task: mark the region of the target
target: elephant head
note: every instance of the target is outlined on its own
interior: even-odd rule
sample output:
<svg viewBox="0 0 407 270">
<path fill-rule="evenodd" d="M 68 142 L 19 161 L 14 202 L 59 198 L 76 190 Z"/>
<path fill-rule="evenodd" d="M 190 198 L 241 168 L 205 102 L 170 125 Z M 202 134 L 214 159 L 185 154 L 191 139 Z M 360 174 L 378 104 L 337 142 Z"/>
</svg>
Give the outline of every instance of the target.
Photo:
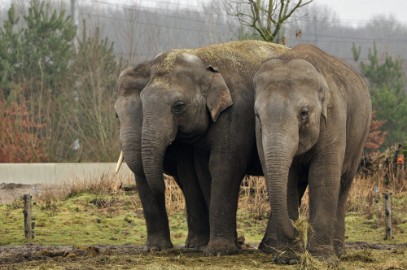
<svg viewBox="0 0 407 270">
<path fill-rule="evenodd" d="M 135 67 L 130 67 L 122 71 L 118 80 L 118 97 L 114 107 L 120 123 L 120 140 L 124 159 L 130 169 L 137 175 L 144 175 L 142 164 L 141 155 L 141 137 L 142 119 L 143 121 L 140 94 L 142 90 L 147 84 L 149 80 L 151 67 L 149 62 L 139 64 Z"/>
<path fill-rule="evenodd" d="M 217 120 L 221 112 L 233 104 L 229 90 L 223 77 L 216 67 L 211 66 L 195 55 L 186 51 L 174 50 L 157 56 L 153 61 L 150 79 L 148 84 L 141 93 L 141 98 L 143 114 L 142 147 L 142 158 L 145 175 L 152 190 L 156 193 L 163 193 L 165 188 L 163 178 L 163 160 L 166 149 L 175 139 L 190 142 L 198 140 L 207 130 L 211 123 Z"/>
<path fill-rule="evenodd" d="M 274 223 L 279 229 L 284 239 L 291 240 L 295 239 L 295 231 L 290 221 L 287 206 L 287 186 L 290 168 L 294 158 L 311 150 L 318 141 L 321 126 L 327 121 L 330 104 L 330 96 L 328 86 L 322 74 L 308 61 L 301 59 L 287 60 L 271 59 L 264 62 L 254 77 L 255 95 L 256 139 L 263 170 L 266 177 L 271 206 L 273 213 L 272 218 Z"/>
</svg>

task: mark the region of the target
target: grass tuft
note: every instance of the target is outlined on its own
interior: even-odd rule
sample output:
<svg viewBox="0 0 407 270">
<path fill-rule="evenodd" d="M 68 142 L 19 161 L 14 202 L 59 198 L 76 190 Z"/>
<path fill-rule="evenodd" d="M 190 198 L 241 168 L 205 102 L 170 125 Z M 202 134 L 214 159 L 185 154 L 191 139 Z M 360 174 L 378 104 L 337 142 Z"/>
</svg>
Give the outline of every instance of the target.
<svg viewBox="0 0 407 270">
<path fill-rule="evenodd" d="M 316 258 L 311 255 L 308 251 L 305 251 L 300 257 L 300 262 L 297 269 L 300 270 L 317 270 L 326 269 L 327 267 L 324 263 L 320 261 Z"/>
</svg>

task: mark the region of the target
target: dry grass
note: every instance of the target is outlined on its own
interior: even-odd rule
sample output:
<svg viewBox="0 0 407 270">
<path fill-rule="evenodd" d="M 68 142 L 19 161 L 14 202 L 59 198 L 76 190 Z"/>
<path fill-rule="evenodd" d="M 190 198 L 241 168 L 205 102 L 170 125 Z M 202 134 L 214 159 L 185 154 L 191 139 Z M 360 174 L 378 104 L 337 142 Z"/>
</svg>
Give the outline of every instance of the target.
<svg viewBox="0 0 407 270">
<path fill-rule="evenodd" d="M 112 195 L 124 192 L 124 188 L 125 186 L 135 190 L 135 181 L 132 179 L 131 179 L 114 175 L 110 176 L 104 176 L 100 178 L 90 178 L 90 177 L 81 179 L 77 178 L 63 183 L 59 185 L 52 185 L 46 186 L 44 190 L 37 196 L 36 200 L 41 203 L 42 203 L 47 207 L 54 207 L 61 201 L 82 193 L 103 194 Z M 169 212 L 184 209 L 185 205 L 184 197 L 180 189 L 173 178 L 165 175 L 164 179 L 166 183 L 166 190 L 165 194 L 166 198 L 166 205 Z M 142 206 L 138 196 L 130 198 L 130 199 L 135 208 L 139 208 Z"/>
<path fill-rule="evenodd" d="M 173 211 L 181 210 L 185 208 L 185 200 L 181 190 L 177 184 L 173 179 L 174 178 L 165 175 L 164 179 L 166 184 L 165 197 L 166 195 L 166 207 L 170 213 Z"/>
<path fill-rule="evenodd" d="M 125 179 L 123 179 L 117 176 L 104 176 L 100 178 L 84 178 L 82 179 L 76 178 L 58 185 L 50 185 L 45 187 L 45 190 L 40 193 L 36 199 L 39 202 L 43 203 L 48 207 L 52 206 L 63 200 L 81 193 L 87 192 L 91 193 L 104 194 L 113 194 L 118 192 L 122 192 L 121 188 Z"/>
<path fill-rule="evenodd" d="M 239 202 L 239 208 L 244 209 L 250 213 L 256 218 L 261 218 L 268 214 L 270 208 L 268 200 L 267 188 L 266 183 L 264 177 L 245 177 L 242 183 L 240 191 Z"/>
<path fill-rule="evenodd" d="M 368 214 L 374 212 L 377 207 L 379 201 L 381 201 L 384 193 L 392 193 L 393 195 L 402 194 L 407 191 L 407 185 L 406 170 L 399 170 L 395 171 L 391 169 L 384 169 L 372 175 L 364 176 L 366 175 L 359 175 L 354 179 L 353 184 L 348 197 L 348 205 L 347 207 L 348 211 L 353 211 Z"/>
<path fill-rule="evenodd" d="M 393 176 L 391 181 L 385 182 L 384 172 L 380 172 L 372 176 L 364 176 L 360 175 L 355 178 L 349 194 L 347 210 L 368 214 L 376 210 L 377 203 L 381 198 L 383 192 L 390 192 L 393 194 L 403 193 L 407 190 L 405 174 L 399 177 Z M 122 192 L 124 186 L 135 186 L 135 180 L 114 175 L 99 178 L 75 179 L 56 186 L 47 186 L 37 199 L 49 206 L 72 196 L 85 192 L 97 194 L 114 194 Z M 256 218 L 262 219 L 268 215 L 270 208 L 268 200 L 267 189 L 266 183 L 263 177 L 254 177 L 250 176 L 244 178 L 241 186 L 239 200 L 239 208 L 243 209 L 251 213 Z M 185 208 L 185 202 L 184 197 L 180 189 L 174 180 L 170 177 L 165 175 L 164 179 L 166 183 L 166 205 L 169 212 L 181 210 Z M 308 212 L 308 188 L 303 197 L 300 212 L 301 215 L 306 216 Z M 135 207 L 140 208 L 141 204 L 138 198 L 132 200 Z"/>
</svg>

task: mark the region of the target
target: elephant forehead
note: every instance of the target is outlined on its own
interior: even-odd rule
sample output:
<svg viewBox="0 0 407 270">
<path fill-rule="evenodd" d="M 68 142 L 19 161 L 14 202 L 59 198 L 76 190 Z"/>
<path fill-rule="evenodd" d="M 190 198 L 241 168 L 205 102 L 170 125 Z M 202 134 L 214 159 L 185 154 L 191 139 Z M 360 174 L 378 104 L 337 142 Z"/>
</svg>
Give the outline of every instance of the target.
<svg viewBox="0 0 407 270">
<path fill-rule="evenodd" d="M 172 85 L 170 79 L 165 77 L 157 77 L 152 79 L 148 88 L 148 89 L 153 90 L 157 90 L 161 91 L 170 90 Z"/>
<path fill-rule="evenodd" d="M 292 76 L 287 77 L 283 77 L 279 79 L 274 78 L 267 84 L 269 88 L 274 89 L 281 89 L 287 91 L 295 90 L 296 91 L 301 90 L 305 91 L 307 89 L 311 89 L 315 90 L 320 88 L 320 81 L 318 78 L 305 74 L 292 74 Z"/>
<path fill-rule="evenodd" d="M 184 59 L 185 57 L 191 61 L 195 60 L 196 57 L 199 61 L 198 57 L 192 54 L 192 50 L 188 49 L 175 49 L 170 51 L 165 54 L 162 54 L 158 57 L 161 58 L 158 65 L 158 67 L 164 71 L 169 71 L 173 69 L 175 62 L 176 64 L 177 59 Z"/>
<path fill-rule="evenodd" d="M 303 59 L 293 59 L 287 63 L 287 67 L 298 72 L 311 73 L 319 73 L 315 66 L 313 65 L 309 62 Z"/>
<path fill-rule="evenodd" d="M 200 63 L 201 61 L 201 59 L 197 56 L 193 54 L 187 53 L 182 53 L 181 56 L 181 58 L 185 61 L 189 63 Z"/>
<path fill-rule="evenodd" d="M 270 83 L 280 83 L 289 82 L 290 85 L 297 83 L 305 83 L 310 86 L 316 83 L 318 84 L 320 75 L 318 71 L 311 65 L 306 67 L 302 66 L 284 65 L 271 70 L 272 71 L 267 71 L 260 74 L 259 78 L 266 80 Z"/>
</svg>

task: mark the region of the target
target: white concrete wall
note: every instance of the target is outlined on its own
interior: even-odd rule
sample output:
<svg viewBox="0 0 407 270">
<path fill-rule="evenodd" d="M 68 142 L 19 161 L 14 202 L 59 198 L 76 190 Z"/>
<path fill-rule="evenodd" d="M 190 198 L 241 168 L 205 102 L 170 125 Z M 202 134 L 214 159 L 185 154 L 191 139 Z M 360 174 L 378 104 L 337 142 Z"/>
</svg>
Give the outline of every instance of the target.
<svg viewBox="0 0 407 270">
<path fill-rule="evenodd" d="M 115 171 L 116 163 L 0 163 L 0 183 L 34 184 L 57 184 L 80 178 L 82 180 L 99 178 L 103 176 L 113 176 Z M 118 175 L 120 177 L 129 177 L 134 180 L 134 176 L 125 163 L 123 163 Z"/>
</svg>

